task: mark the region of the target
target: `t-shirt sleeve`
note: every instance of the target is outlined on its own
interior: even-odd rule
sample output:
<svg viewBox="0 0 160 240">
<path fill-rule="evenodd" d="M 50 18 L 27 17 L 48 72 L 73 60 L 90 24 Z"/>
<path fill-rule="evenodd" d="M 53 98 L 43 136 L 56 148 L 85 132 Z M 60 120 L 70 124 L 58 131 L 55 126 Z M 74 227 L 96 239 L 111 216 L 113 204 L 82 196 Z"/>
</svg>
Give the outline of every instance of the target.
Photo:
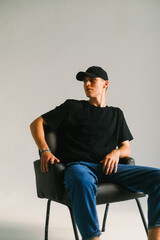
<svg viewBox="0 0 160 240">
<path fill-rule="evenodd" d="M 119 124 L 119 135 L 118 144 L 119 144 L 124 141 L 129 140 L 130 142 L 133 138 L 133 137 L 129 129 L 127 124 L 123 113 L 121 109 L 120 111 Z"/>
<path fill-rule="evenodd" d="M 49 126 L 52 130 L 56 131 L 59 127 L 65 123 L 66 119 L 67 119 L 70 112 L 71 105 L 69 100 L 66 100 L 64 103 L 58 106 L 54 109 L 41 115 L 41 116 Z"/>
</svg>

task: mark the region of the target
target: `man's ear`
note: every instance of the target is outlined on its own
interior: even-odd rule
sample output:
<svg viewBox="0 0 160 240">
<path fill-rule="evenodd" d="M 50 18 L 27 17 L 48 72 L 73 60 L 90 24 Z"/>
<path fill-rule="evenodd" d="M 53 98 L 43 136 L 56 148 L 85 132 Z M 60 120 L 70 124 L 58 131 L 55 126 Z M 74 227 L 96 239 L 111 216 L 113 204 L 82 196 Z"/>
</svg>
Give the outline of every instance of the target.
<svg viewBox="0 0 160 240">
<path fill-rule="evenodd" d="M 109 84 L 109 81 L 107 79 L 105 82 L 105 87 L 107 88 Z"/>
</svg>

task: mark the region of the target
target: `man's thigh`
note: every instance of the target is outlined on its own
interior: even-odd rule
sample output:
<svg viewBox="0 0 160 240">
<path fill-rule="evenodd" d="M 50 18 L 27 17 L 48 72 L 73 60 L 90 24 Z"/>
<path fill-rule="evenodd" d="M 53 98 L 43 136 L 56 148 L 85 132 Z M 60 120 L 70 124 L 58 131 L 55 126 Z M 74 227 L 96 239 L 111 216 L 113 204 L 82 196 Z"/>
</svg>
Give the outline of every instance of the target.
<svg viewBox="0 0 160 240">
<path fill-rule="evenodd" d="M 81 181 L 81 182 L 85 181 L 87 182 L 91 181 L 95 183 L 96 185 L 98 182 L 98 175 L 100 170 L 97 164 L 88 163 L 82 162 L 75 162 L 68 164 L 66 169 L 65 172 L 64 181 L 67 185 L 68 182 L 72 182 L 73 183 Z"/>
<path fill-rule="evenodd" d="M 141 191 L 145 193 L 148 193 L 148 189 L 153 187 L 160 179 L 160 169 L 149 167 L 140 166 L 134 165 L 127 165 L 119 164 L 118 167 L 117 173 L 112 173 L 111 175 L 107 175 L 103 174 L 102 181 L 107 182 L 112 182 L 129 189 L 133 191 Z"/>
</svg>

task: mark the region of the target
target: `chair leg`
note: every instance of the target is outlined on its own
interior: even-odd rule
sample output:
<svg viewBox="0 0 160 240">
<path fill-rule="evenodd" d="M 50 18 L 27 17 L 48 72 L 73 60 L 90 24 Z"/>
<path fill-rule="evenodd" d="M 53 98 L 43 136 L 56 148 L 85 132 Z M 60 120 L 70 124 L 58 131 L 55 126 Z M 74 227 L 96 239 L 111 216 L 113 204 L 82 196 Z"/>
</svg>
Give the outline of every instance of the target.
<svg viewBox="0 0 160 240">
<path fill-rule="evenodd" d="M 48 232 L 49 222 L 50 208 L 51 200 L 48 200 L 47 205 L 46 217 L 45 226 L 45 236 L 44 240 L 48 240 Z"/>
<path fill-rule="evenodd" d="M 73 216 L 72 209 L 72 208 L 68 206 L 70 212 L 72 224 L 74 232 L 75 238 L 77 240 L 79 240 L 78 233 L 75 221 Z"/>
<path fill-rule="evenodd" d="M 107 203 L 106 206 L 104 214 L 102 226 L 102 230 L 100 231 L 105 232 L 105 228 L 106 222 L 107 217 L 109 208 L 109 203 Z"/>
<path fill-rule="evenodd" d="M 148 235 L 148 231 L 146 222 L 143 212 L 139 199 L 135 199 L 138 206 L 139 211 L 142 219 L 145 230 L 147 235 Z"/>
</svg>

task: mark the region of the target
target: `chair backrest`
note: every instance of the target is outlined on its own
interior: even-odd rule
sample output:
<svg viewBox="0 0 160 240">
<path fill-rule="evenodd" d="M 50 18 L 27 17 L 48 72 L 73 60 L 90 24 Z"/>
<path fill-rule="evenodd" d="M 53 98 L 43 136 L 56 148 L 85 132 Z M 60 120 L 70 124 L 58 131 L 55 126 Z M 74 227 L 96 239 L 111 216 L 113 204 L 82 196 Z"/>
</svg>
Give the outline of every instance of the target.
<svg viewBox="0 0 160 240">
<path fill-rule="evenodd" d="M 64 199 L 64 185 L 63 183 L 65 166 L 61 163 L 54 163 L 53 165 L 49 165 L 50 171 L 46 174 L 42 173 L 40 167 L 40 160 L 38 160 L 34 162 L 34 167 L 36 176 L 37 196 L 41 198 L 47 198 L 68 205 L 69 203 L 68 197 Z M 50 150 L 54 155 L 57 147 L 57 140 L 55 132 L 47 125 L 44 125 L 45 138 Z M 40 155 L 40 150 L 39 153 Z"/>
<path fill-rule="evenodd" d="M 53 154 L 55 154 L 57 147 L 57 139 L 56 134 L 48 125 L 44 125 L 44 127 L 45 139 L 49 147 L 49 148 Z M 40 152 L 39 150 L 39 154 L 40 156 Z"/>
<path fill-rule="evenodd" d="M 56 133 L 54 132 L 53 131 L 48 125 L 44 125 L 45 137 L 47 143 L 50 149 L 54 154 L 55 151 L 57 146 L 57 142 Z"/>
</svg>

